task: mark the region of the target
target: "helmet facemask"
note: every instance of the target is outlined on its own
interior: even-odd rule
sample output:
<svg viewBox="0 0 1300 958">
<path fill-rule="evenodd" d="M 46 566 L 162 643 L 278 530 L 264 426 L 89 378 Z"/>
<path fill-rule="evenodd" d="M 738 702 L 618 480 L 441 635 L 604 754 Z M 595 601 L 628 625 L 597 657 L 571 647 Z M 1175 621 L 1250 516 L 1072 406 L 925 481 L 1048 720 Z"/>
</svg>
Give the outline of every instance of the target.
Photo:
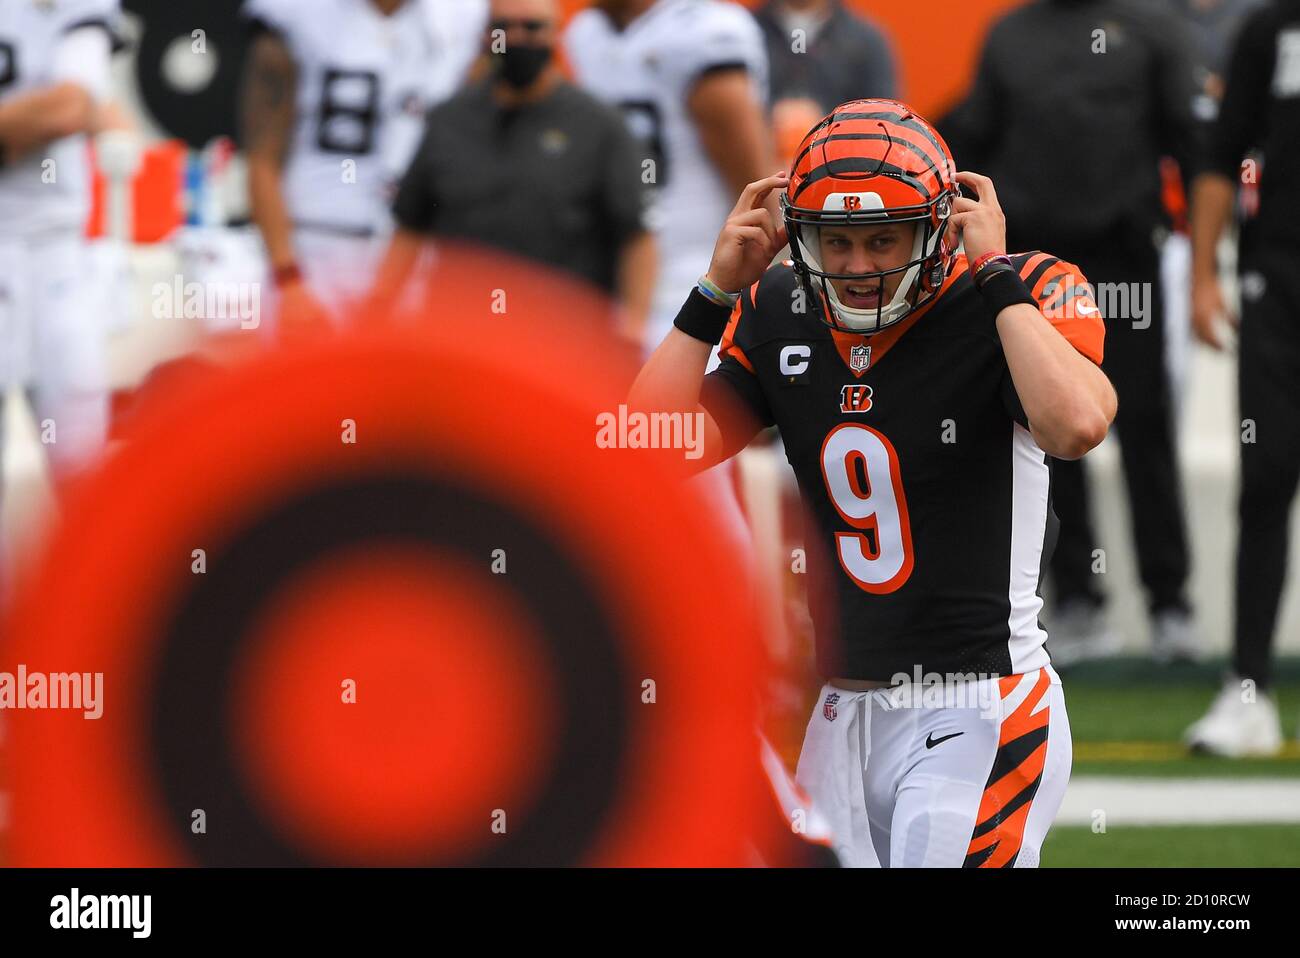
<svg viewBox="0 0 1300 958">
<path fill-rule="evenodd" d="M 872 334 L 899 322 L 936 295 L 943 281 L 945 264 L 945 235 L 952 204 L 945 192 L 928 204 L 907 209 L 859 208 L 851 211 L 802 209 L 790 206 L 784 195 L 782 201 L 795 269 L 808 295 L 821 307 L 820 318 L 835 330 L 859 334 Z M 879 226 L 887 223 L 915 223 L 908 262 L 888 270 L 858 274 L 827 272 L 822 263 L 820 229 L 836 226 Z M 877 305 L 868 308 L 854 307 L 842 302 L 831 280 L 854 280 L 853 285 L 877 289 Z M 903 277 L 887 303 L 884 296 L 887 279 L 901 273 Z M 880 200 L 873 194 L 867 194 L 867 199 Z"/>
</svg>

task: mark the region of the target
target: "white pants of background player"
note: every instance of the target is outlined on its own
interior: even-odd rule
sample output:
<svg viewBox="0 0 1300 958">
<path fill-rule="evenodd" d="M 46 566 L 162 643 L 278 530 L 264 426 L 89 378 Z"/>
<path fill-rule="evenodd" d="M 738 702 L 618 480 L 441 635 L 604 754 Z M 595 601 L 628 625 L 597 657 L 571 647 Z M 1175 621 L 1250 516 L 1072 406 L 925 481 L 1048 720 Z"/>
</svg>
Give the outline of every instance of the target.
<svg viewBox="0 0 1300 958">
<path fill-rule="evenodd" d="M 0 454 L 6 446 L 4 399 L 15 384 L 25 390 L 54 481 L 90 465 L 103 449 L 108 429 L 107 317 L 97 309 L 88 270 L 86 246 L 79 235 L 59 232 L 32 239 L 0 238 Z M 10 585 L 4 554 L 0 551 L 0 598 L 7 598 Z M 0 456 L 0 476 L 5 460 Z"/>
<path fill-rule="evenodd" d="M 306 284 L 316 296 L 334 315 L 336 322 L 347 323 L 347 306 L 363 298 L 371 289 L 379 263 L 387 246 L 387 238 L 378 236 L 354 236 L 301 228 L 295 231 L 294 244 Z"/>
<path fill-rule="evenodd" d="M 1165 325 L 1165 349 L 1175 412 L 1182 408 L 1191 353 L 1190 293 L 1191 285 L 1191 247 L 1189 237 L 1176 231 L 1170 235 L 1161 252 L 1161 281 L 1164 300 L 1163 317 Z"/>
<path fill-rule="evenodd" d="M 858 867 L 1037 867 L 1042 843 L 1064 797 L 1072 761 L 1071 735 L 1059 678 L 1050 666 L 1024 674 L 950 686 L 943 704 L 928 703 L 924 696 L 887 689 L 853 692 L 825 684 L 807 729 L 795 779 L 829 821 L 837 853 L 846 865 Z"/>
<path fill-rule="evenodd" d="M 294 248 L 306 287 L 329 314 L 336 327 L 348 324 L 351 305 L 368 295 L 388 240 L 372 236 L 359 236 L 303 228 L 295 231 Z M 236 290 L 244 284 L 258 283 L 261 292 L 255 329 L 260 334 L 272 338 L 276 335 L 279 301 L 268 275 L 262 241 L 253 228 L 189 227 L 180 234 L 177 244 L 185 280 L 203 285 L 214 284 Z M 212 334 L 232 331 L 252 328 L 249 317 L 236 315 L 204 316 L 204 329 Z"/>
<path fill-rule="evenodd" d="M 387 244 L 387 237 L 354 235 L 299 227 L 294 234 L 294 248 L 305 285 L 327 312 L 336 327 L 345 327 L 351 317 L 351 306 L 369 294 Z M 260 328 L 265 335 L 274 337 L 278 330 L 278 301 L 273 284 L 268 280 L 264 288 L 270 291 L 265 299 Z"/>
<path fill-rule="evenodd" d="M 79 235 L 60 232 L 34 238 L 0 240 L 0 383 L 5 390 L 14 385 L 25 387 L 53 474 L 57 476 L 88 464 L 101 450 L 106 439 L 108 414 L 107 319 L 93 299 L 86 245 Z"/>
<path fill-rule="evenodd" d="M 336 327 L 346 327 L 353 317 L 352 306 L 370 293 L 391 237 L 381 230 L 372 236 L 358 236 L 300 227 L 295 232 L 294 245 L 306 285 L 321 304 L 327 308 Z M 426 244 L 421 250 L 410 281 L 400 300 L 402 307 L 422 308 L 426 289 L 419 280 L 436 264 L 437 250 L 432 244 Z"/>
</svg>

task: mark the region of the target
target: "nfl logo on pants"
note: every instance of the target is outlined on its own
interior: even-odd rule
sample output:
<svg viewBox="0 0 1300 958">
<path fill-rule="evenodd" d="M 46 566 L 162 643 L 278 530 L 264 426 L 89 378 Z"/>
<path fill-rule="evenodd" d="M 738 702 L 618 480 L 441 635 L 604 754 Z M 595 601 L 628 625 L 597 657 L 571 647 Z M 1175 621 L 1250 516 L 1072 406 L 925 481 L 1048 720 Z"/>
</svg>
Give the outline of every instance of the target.
<svg viewBox="0 0 1300 958">
<path fill-rule="evenodd" d="M 834 721 L 837 716 L 836 705 L 840 697 L 838 693 L 830 693 L 824 701 L 823 710 L 823 714 L 827 721 Z"/>
</svg>

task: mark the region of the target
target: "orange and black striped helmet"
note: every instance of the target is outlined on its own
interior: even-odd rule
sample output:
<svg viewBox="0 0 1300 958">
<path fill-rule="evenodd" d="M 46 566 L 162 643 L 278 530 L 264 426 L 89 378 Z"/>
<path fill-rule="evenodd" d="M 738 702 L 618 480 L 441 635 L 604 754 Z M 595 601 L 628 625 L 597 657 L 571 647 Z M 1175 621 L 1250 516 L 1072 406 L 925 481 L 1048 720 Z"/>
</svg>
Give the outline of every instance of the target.
<svg viewBox="0 0 1300 958">
<path fill-rule="evenodd" d="M 955 252 L 944 237 L 954 198 L 959 195 L 953 159 L 945 143 L 933 126 L 900 101 L 864 98 L 839 105 L 806 134 L 792 163 L 789 184 L 781 202 L 796 272 L 824 322 L 840 331 L 870 334 L 898 322 L 938 294 Z M 879 225 L 884 222 L 915 222 L 917 226 L 909 262 L 892 270 L 859 274 L 829 273 L 822 268 L 819 235 L 820 227 Z M 878 284 L 874 308 L 855 308 L 840 301 L 830 279 L 851 279 Z M 896 273 L 904 274 L 894 295 L 885 303 L 885 279 Z"/>
</svg>

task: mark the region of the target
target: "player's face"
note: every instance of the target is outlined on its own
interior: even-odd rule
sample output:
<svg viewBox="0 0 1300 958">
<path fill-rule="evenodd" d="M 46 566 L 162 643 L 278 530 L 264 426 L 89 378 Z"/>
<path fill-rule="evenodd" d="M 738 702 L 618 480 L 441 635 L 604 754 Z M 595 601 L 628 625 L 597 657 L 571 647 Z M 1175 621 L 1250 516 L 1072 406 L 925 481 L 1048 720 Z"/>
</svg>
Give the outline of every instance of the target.
<svg viewBox="0 0 1300 958">
<path fill-rule="evenodd" d="M 885 271 L 901 267 L 911 260 L 916 223 L 903 223 L 871 226 L 822 227 L 819 232 L 819 252 L 823 271 L 834 274 L 862 274 Z M 881 305 L 881 285 L 878 279 L 858 283 L 851 279 L 831 279 L 840 303 L 853 308 L 874 309 Z M 883 288 L 883 303 L 888 305 L 906 273 L 901 271 L 885 277 Z"/>
<path fill-rule="evenodd" d="M 494 38 L 493 33 L 498 30 L 503 31 L 506 48 L 513 44 L 521 46 L 536 47 L 541 46 L 550 47 L 554 45 L 556 12 L 554 0 L 493 0 L 490 6 L 488 41 L 490 50 Z"/>
</svg>

